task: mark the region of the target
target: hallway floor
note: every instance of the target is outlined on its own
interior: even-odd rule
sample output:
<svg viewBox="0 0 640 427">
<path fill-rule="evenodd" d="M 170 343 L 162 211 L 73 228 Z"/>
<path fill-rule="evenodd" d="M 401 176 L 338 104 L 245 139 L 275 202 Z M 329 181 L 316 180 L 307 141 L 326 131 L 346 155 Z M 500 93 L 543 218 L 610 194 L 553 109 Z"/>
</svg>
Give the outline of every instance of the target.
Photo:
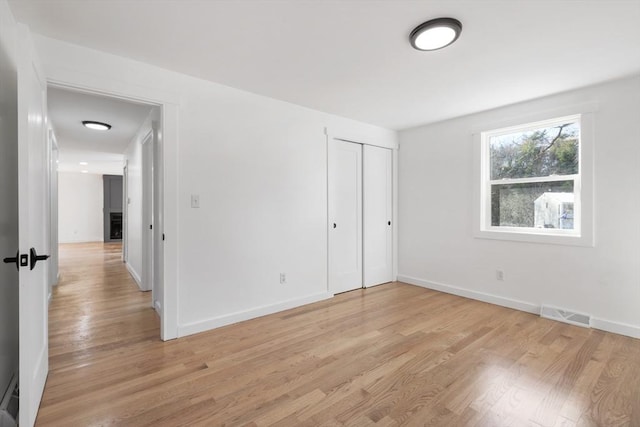
<svg viewBox="0 0 640 427">
<path fill-rule="evenodd" d="M 106 391 L 154 368 L 147 363 L 144 349 L 163 346 L 159 336 L 159 318 L 151 306 L 151 292 L 141 292 L 122 262 L 122 243 L 83 243 L 60 245 L 60 282 L 54 289 L 49 315 L 49 373 L 37 421 L 37 425 L 99 425 L 107 419 L 99 417 L 84 418 L 86 410 L 107 409 L 112 399 Z"/>
</svg>

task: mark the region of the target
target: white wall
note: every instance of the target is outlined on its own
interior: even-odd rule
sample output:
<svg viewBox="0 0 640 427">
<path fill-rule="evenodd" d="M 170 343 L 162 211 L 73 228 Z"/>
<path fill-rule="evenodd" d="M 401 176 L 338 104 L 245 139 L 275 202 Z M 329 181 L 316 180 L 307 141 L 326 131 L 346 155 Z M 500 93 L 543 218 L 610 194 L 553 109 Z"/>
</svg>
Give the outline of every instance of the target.
<svg viewBox="0 0 640 427">
<path fill-rule="evenodd" d="M 540 304 L 548 304 L 593 314 L 595 327 L 640 337 L 640 164 L 640 77 L 634 77 L 409 130 L 400 133 L 399 168 L 399 279 L 409 282 L 536 312 Z M 489 128 L 507 118 L 522 117 L 569 106 L 596 102 L 598 110 L 595 114 L 595 247 L 583 247 L 510 242 L 473 238 L 472 231 L 474 186 L 478 184 L 474 169 L 472 132 Z M 505 282 L 496 281 L 496 269 L 504 269 Z"/>
<path fill-rule="evenodd" d="M 178 105 L 177 183 L 178 198 L 177 215 L 177 236 L 167 235 L 172 244 L 177 240 L 177 283 L 166 282 L 166 286 L 178 286 L 178 328 L 181 335 L 191 333 L 327 297 L 327 167 L 325 126 L 334 136 L 391 147 L 396 145 L 396 132 L 319 112 L 106 54 L 37 36 L 36 41 L 48 77 L 56 80 L 110 81 L 113 88 L 141 86 L 155 93 L 175 91 Z M 200 195 L 200 209 L 190 209 L 191 194 Z M 286 272 L 288 284 L 279 284 L 279 272 Z M 176 160 L 165 158 L 165 165 Z"/>
<path fill-rule="evenodd" d="M 92 242 L 103 242 L 103 182 L 102 175 L 67 172 L 58 172 L 58 203 L 59 243 Z"/>
</svg>

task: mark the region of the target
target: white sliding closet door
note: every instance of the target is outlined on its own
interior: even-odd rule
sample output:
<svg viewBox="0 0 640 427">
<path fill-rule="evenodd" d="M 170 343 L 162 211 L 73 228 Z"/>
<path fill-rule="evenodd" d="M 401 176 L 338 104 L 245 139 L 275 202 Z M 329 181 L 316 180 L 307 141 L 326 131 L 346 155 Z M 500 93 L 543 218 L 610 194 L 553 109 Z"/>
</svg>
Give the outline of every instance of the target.
<svg viewBox="0 0 640 427">
<path fill-rule="evenodd" d="M 329 170 L 328 179 L 329 203 L 329 291 L 335 294 L 356 289 L 362 287 L 363 280 L 362 269 L 362 145 L 334 139 L 330 139 L 328 149 Z"/>
<path fill-rule="evenodd" d="M 392 227 L 392 150 L 378 147 L 365 145 L 363 149 L 363 193 L 364 213 L 363 217 L 364 235 L 363 239 L 364 257 L 364 286 L 368 287 L 389 282 L 393 280 Z"/>
</svg>

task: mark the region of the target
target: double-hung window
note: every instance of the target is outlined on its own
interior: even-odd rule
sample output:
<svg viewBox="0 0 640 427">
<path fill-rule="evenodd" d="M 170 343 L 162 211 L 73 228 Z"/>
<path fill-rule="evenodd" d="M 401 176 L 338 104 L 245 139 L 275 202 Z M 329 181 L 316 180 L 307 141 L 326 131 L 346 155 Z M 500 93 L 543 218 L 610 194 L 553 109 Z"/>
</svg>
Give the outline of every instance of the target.
<svg viewBox="0 0 640 427">
<path fill-rule="evenodd" d="M 584 210 L 582 188 L 582 118 L 579 114 L 543 121 L 482 132 L 480 136 L 481 185 L 480 196 L 480 223 L 479 236 L 502 239 L 553 243 L 584 244 L 582 222 Z"/>
</svg>

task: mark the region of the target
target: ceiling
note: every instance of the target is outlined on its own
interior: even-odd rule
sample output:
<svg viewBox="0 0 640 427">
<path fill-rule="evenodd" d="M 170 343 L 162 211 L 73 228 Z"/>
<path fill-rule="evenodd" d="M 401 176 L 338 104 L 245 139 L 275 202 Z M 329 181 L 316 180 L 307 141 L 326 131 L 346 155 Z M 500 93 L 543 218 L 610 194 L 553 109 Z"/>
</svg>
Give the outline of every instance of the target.
<svg viewBox="0 0 640 427">
<path fill-rule="evenodd" d="M 640 0 L 469 0 L 465 1 L 447 0 L 291 0 L 215 1 L 173 0 L 158 1 L 136 0 L 58 0 L 54 1 L 14 0 L 9 3 L 18 21 L 28 24 L 32 30 L 43 35 L 141 61 L 263 95 L 393 129 L 402 129 L 471 113 L 634 74 L 640 73 Z M 456 18 L 464 24 L 461 37 L 449 48 L 431 52 L 418 52 L 408 42 L 409 31 L 425 20 L 445 16 Z"/>
<path fill-rule="evenodd" d="M 152 106 L 134 103 L 113 98 L 50 87 L 47 94 L 49 118 L 53 126 L 59 149 L 58 171 L 79 172 L 85 170 L 89 173 L 104 174 L 122 174 L 123 162 L 123 153 L 149 114 Z M 92 120 L 111 124 L 112 128 L 107 131 L 95 131 L 82 126 L 82 120 Z M 79 165 L 84 161 L 89 165 Z"/>
</svg>

